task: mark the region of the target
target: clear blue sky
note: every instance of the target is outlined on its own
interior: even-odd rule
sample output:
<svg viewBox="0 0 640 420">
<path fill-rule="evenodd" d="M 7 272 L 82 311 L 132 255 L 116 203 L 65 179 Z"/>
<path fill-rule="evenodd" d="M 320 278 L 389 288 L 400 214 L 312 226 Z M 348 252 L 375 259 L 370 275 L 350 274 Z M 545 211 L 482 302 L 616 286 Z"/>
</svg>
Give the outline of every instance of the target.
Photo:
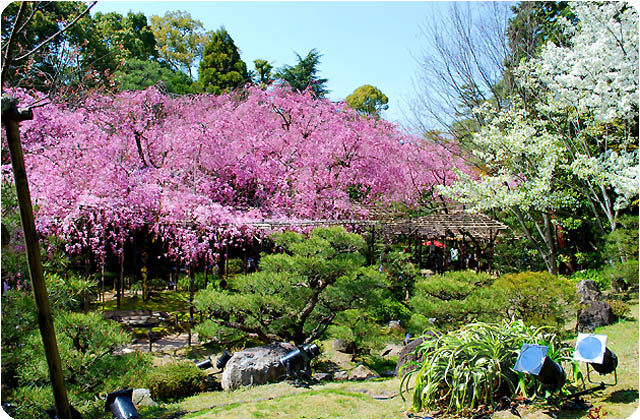
<svg viewBox="0 0 640 420">
<path fill-rule="evenodd" d="M 414 95 L 411 80 L 417 70 L 416 58 L 423 49 L 419 28 L 441 10 L 446 9 L 446 2 L 267 2 L 165 1 L 100 1 L 93 9 L 92 13 L 113 11 L 124 14 L 130 11 L 143 13 L 147 16 L 162 15 L 169 10 L 184 10 L 203 23 L 206 30 L 214 30 L 224 25 L 234 41 L 249 69 L 253 67 L 253 60 L 259 58 L 267 59 L 277 68 L 284 64 L 296 64 L 295 51 L 303 57 L 314 47 L 323 55 L 319 69 L 322 77 L 328 78 L 329 97 L 333 100 L 343 99 L 362 84 L 375 85 L 389 97 L 389 109 L 383 116 L 390 121 L 402 122 L 401 103 L 409 100 Z"/>
</svg>

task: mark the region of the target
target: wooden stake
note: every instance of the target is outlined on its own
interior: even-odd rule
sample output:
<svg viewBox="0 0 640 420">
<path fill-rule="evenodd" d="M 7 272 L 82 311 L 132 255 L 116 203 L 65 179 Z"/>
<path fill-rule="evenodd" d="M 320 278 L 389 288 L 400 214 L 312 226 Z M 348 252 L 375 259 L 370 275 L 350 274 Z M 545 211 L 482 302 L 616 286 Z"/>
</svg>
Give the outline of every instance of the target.
<svg viewBox="0 0 640 420">
<path fill-rule="evenodd" d="M 62 368 L 50 306 L 40 258 L 39 241 L 36 232 L 32 207 L 19 132 L 19 121 L 34 119 L 31 110 L 18 110 L 14 99 L 2 97 L 2 120 L 5 125 L 7 140 L 10 152 L 17 196 L 23 229 L 30 275 L 32 283 L 37 312 L 37 318 L 46 356 L 57 412 L 59 418 L 72 418 L 64 380 L 62 372 Z"/>
</svg>

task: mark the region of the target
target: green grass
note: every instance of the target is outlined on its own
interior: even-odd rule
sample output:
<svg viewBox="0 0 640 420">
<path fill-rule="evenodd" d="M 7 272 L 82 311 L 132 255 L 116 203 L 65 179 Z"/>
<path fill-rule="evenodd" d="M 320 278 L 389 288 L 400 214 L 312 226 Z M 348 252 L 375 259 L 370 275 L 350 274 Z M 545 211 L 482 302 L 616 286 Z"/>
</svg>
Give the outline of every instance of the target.
<svg viewBox="0 0 640 420">
<path fill-rule="evenodd" d="M 617 355 L 619 363 L 617 369 L 618 384 L 614 386 L 610 386 L 586 398 L 595 407 L 602 406 L 601 411 L 603 410 L 607 413 L 603 418 L 629 418 L 639 407 L 639 327 L 638 319 L 639 315 L 639 307 L 636 303 L 631 309 L 633 319 L 621 321 L 613 325 L 597 328 L 595 333 L 608 335 L 607 346 Z M 603 381 L 607 383 L 614 383 L 614 374 L 601 376 L 592 372 L 591 379 L 595 382 Z M 583 371 L 586 376 L 586 367 L 583 366 Z"/>
<path fill-rule="evenodd" d="M 189 311 L 189 292 L 166 291 L 160 292 L 153 292 L 152 296 L 146 302 L 140 296 L 134 297 L 127 296 L 121 299 L 121 305 L 120 310 L 147 310 L 172 312 Z M 105 302 L 105 310 L 117 310 L 117 303 L 116 298 Z M 102 302 L 93 302 L 93 310 L 102 310 Z"/>
<path fill-rule="evenodd" d="M 180 402 L 165 406 L 162 410 L 157 408 L 141 414 L 151 417 L 159 417 L 170 416 L 177 412 L 185 412 L 182 418 L 401 418 L 406 417 L 405 412 L 408 408 L 398 395 L 399 379 L 394 378 L 385 380 L 374 380 L 363 382 L 328 383 L 313 386 L 309 389 L 296 387 L 284 382 L 253 387 L 246 387 L 230 392 L 207 392 L 186 399 Z"/>
<path fill-rule="evenodd" d="M 590 377 L 594 384 L 588 382 L 586 376 L 586 364 L 581 363 L 581 370 L 585 377 L 585 384 L 588 389 L 596 387 L 601 381 L 608 385 L 604 389 L 584 396 L 585 402 L 592 405 L 591 409 L 580 410 L 558 409 L 546 407 L 541 408 L 533 406 L 526 410 L 530 412 L 547 414 L 555 418 L 614 418 L 618 419 L 629 418 L 639 407 L 639 343 L 638 303 L 631 306 L 631 317 L 611 325 L 597 328 L 593 333 L 607 335 L 607 347 L 618 356 L 617 379 L 617 385 L 612 385 L 615 381 L 615 374 L 601 375 L 591 369 Z M 570 341 L 571 346 L 575 345 L 575 338 Z"/>
</svg>

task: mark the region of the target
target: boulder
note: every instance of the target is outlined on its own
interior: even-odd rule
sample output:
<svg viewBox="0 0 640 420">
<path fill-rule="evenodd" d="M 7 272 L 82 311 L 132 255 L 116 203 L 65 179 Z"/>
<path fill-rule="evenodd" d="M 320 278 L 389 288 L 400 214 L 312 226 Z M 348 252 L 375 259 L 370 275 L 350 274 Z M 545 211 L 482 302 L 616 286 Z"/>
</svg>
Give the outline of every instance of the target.
<svg viewBox="0 0 640 420">
<path fill-rule="evenodd" d="M 616 321 L 611 307 L 608 303 L 599 301 L 591 301 L 584 307 L 578 311 L 576 330 L 579 332 L 592 332 L 597 327 L 611 324 Z"/>
<path fill-rule="evenodd" d="M 414 352 L 417 348 L 423 341 L 423 338 L 418 338 L 409 342 L 399 353 L 395 371 L 396 375 L 397 375 L 404 364 L 410 361 L 417 361 L 419 358 Z M 403 374 L 417 369 L 414 367 L 408 367 L 403 370 Z"/>
<path fill-rule="evenodd" d="M 333 378 L 333 373 L 319 372 L 317 373 L 313 373 L 312 377 L 316 380 L 319 381 L 331 381 Z"/>
<path fill-rule="evenodd" d="M 221 385 L 224 390 L 231 390 L 248 385 L 259 385 L 282 380 L 287 373 L 286 368 L 279 362 L 281 358 L 297 348 L 293 345 L 288 343 L 273 343 L 266 346 L 245 349 L 236 353 L 229 359 L 222 375 Z"/>
<path fill-rule="evenodd" d="M 390 320 L 388 324 L 388 328 L 392 331 L 397 331 L 403 333 L 405 333 L 405 329 L 402 326 L 400 321 L 398 320 Z"/>
<path fill-rule="evenodd" d="M 348 372 L 345 370 L 341 371 L 339 371 L 334 373 L 334 380 L 339 381 L 347 380 L 349 376 L 349 372 Z"/>
<path fill-rule="evenodd" d="M 353 346 L 339 339 L 334 339 L 332 343 L 333 350 L 343 353 L 351 354 L 353 351 Z"/>
<path fill-rule="evenodd" d="M 576 287 L 576 292 L 578 296 L 580 303 L 583 304 L 594 301 L 600 301 L 601 293 L 595 281 L 586 279 L 579 282 Z"/>
<path fill-rule="evenodd" d="M 131 399 L 135 407 L 144 406 L 155 406 L 158 404 L 152 399 L 150 390 L 145 388 L 140 388 L 135 390 L 134 388 Z"/>
<path fill-rule="evenodd" d="M 358 381 L 370 379 L 378 377 L 378 375 L 367 367 L 363 365 L 358 365 L 357 367 L 350 371 L 347 379 L 350 381 Z"/>
</svg>

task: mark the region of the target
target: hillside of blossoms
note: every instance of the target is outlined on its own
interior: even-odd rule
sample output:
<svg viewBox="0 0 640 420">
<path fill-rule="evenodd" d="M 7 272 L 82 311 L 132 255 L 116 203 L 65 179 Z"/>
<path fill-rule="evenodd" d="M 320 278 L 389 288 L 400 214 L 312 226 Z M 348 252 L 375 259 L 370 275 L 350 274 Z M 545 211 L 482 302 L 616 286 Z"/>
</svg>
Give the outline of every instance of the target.
<svg viewBox="0 0 640 420">
<path fill-rule="evenodd" d="M 71 255 L 87 251 L 103 258 L 110 251 L 120 255 L 125 243 L 144 230 L 165 245 L 165 257 L 182 262 L 214 260 L 218 251 L 230 243 L 238 244 L 265 234 L 256 230 L 253 223 L 265 219 L 288 220 L 311 219 L 366 219 L 375 205 L 394 203 L 414 206 L 427 194 L 433 194 L 435 185 L 449 184 L 457 178 L 452 168 L 465 166 L 449 149 L 408 134 L 384 120 L 362 116 L 344 104 L 314 98 L 310 91 L 300 93 L 279 87 L 268 90 L 251 87 L 241 93 L 173 97 L 154 88 L 109 95 L 92 94 L 79 105 L 52 101 L 21 125 L 26 164 L 39 233 L 60 238 Z M 38 100 L 18 91 L 24 104 Z M 4 165 L 3 177 L 10 176 L 10 165 Z"/>
</svg>

